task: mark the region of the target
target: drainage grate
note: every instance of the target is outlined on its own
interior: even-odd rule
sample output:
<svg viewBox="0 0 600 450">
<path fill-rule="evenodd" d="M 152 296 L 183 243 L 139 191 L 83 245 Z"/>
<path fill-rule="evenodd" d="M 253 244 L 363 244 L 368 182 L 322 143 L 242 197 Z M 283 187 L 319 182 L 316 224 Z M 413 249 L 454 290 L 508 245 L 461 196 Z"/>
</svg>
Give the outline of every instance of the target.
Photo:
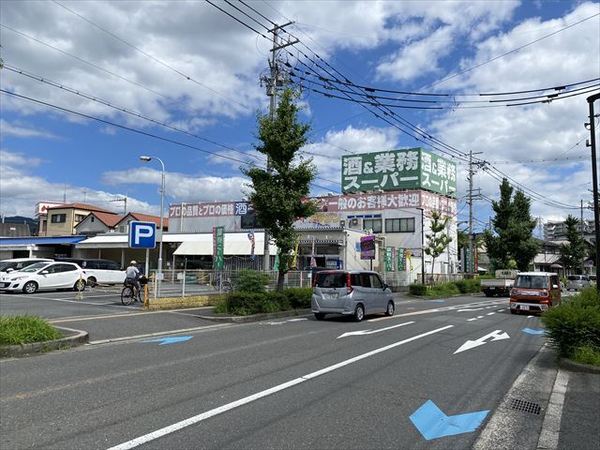
<svg viewBox="0 0 600 450">
<path fill-rule="evenodd" d="M 541 408 L 539 404 L 532 402 L 514 398 L 511 400 L 510 407 L 516 410 L 534 414 L 539 415 L 541 411 Z"/>
</svg>

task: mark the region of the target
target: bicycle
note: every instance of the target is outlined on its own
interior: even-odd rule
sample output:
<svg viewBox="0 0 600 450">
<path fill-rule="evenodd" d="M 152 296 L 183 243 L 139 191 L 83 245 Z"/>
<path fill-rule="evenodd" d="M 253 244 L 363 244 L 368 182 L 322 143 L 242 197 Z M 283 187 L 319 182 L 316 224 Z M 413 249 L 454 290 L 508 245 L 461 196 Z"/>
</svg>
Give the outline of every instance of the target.
<svg viewBox="0 0 600 450">
<path fill-rule="evenodd" d="M 125 281 L 124 286 L 121 292 L 121 301 L 123 305 L 128 306 L 137 300 L 141 303 L 143 303 L 141 296 L 141 289 L 137 286 L 129 282 Z"/>
<path fill-rule="evenodd" d="M 220 292 L 224 292 L 228 293 L 233 291 L 233 286 L 231 280 L 227 277 L 218 273 L 215 276 L 213 283 L 211 283 L 215 289 L 216 289 Z"/>
</svg>

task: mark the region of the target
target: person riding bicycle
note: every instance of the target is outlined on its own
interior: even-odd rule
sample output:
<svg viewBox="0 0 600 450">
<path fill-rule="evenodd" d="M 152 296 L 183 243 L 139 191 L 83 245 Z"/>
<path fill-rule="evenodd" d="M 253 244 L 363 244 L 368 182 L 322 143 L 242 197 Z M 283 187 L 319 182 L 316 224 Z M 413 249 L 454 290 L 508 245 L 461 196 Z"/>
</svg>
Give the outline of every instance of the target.
<svg viewBox="0 0 600 450">
<path fill-rule="evenodd" d="M 138 293 L 141 292 L 141 287 L 139 279 L 140 279 L 140 272 L 137 266 L 137 262 L 134 260 L 132 260 L 126 270 L 126 274 L 125 285 L 130 285 L 136 288 Z"/>
</svg>

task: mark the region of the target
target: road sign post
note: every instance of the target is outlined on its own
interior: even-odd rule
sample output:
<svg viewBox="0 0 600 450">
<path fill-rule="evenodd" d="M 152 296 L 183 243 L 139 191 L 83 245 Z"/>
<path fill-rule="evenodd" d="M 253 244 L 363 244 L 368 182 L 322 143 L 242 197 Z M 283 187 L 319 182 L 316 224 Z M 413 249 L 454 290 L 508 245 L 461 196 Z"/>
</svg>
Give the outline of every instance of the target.
<svg viewBox="0 0 600 450">
<path fill-rule="evenodd" d="M 148 261 L 149 249 L 152 249 L 156 247 L 156 224 L 152 222 L 133 221 L 129 223 L 129 233 L 128 240 L 129 248 L 136 249 L 146 249 L 146 271 L 145 275 L 148 276 Z M 154 295 L 156 299 L 156 285 L 155 284 Z"/>
</svg>

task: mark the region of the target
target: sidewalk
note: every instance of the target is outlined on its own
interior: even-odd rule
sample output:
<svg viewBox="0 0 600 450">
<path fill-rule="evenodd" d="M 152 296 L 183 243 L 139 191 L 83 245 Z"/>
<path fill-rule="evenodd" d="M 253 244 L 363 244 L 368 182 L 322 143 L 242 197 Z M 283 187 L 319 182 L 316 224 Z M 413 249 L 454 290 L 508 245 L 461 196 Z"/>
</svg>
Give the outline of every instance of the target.
<svg viewBox="0 0 600 450">
<path fill-rule="evenodd" d="M 560 430 L 558 438 L 558 449 L 600 450 L 600 368 L 596 369 L 596 373 L 590 373 L 575 371 L 563 367 L 559 371 L 567 375 L 568 381 L 562 409 L 562 417 L 560 423 Z"/>
</svg>

